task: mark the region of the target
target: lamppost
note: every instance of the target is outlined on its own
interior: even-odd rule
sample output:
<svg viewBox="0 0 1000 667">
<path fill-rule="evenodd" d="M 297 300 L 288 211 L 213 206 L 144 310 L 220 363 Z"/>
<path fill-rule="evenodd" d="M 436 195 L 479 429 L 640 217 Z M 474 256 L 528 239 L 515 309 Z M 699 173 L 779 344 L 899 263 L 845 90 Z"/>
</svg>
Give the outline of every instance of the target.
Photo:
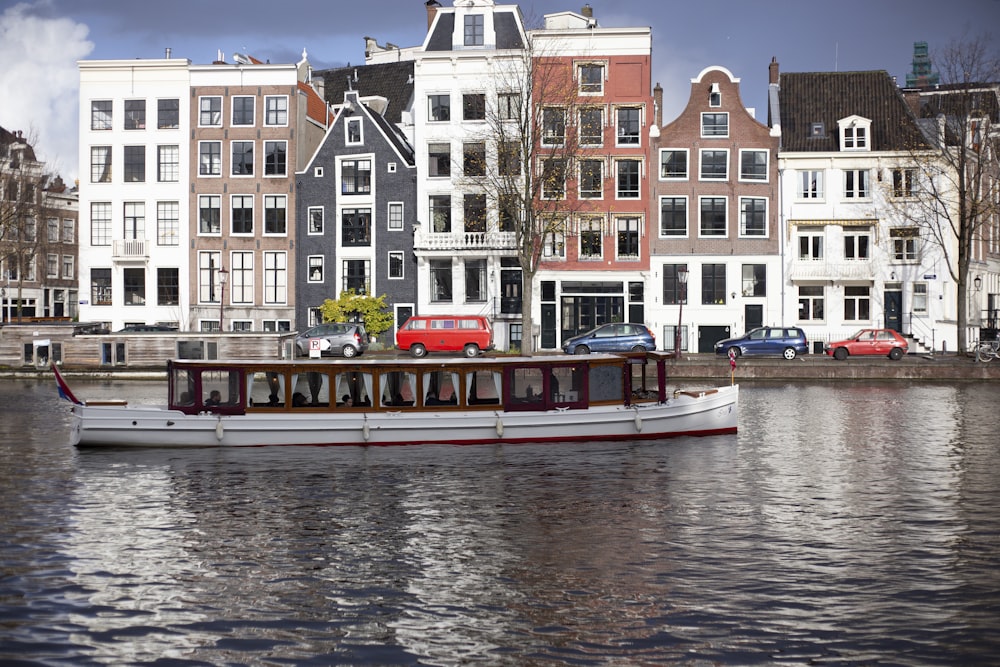
<svg viewBox="0 0 1000 667">
<path fill-rule="evenodd" d="M 219 269 L 220 297 L 220 315 L 219 319 L 220 323 L 220 333 L 224 332 L 224 300 L 225 288 L 228 277 L 228 271 L 224 266 Z"/>
<path fill-rule="evenodd" d="M 688 278 L 688 270 L 684 267 L 679 267 L 676 272 L 678 281 L 680 286 L 679 301 L 679 307 L 678 324 L 675 333 L 675 359 L 681 359 L 681 339 L 683 304 L 686 299 L 687 293 L 686 285 Z"/>
</svg>

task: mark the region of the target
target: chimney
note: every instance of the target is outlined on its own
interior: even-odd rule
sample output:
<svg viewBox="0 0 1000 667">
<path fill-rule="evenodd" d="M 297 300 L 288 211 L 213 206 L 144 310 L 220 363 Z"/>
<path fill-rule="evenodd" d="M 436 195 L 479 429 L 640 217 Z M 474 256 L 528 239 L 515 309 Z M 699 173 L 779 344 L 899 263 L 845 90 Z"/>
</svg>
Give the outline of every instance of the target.
<svg viewBox="0 0 1000 667">
<path fill-rule="evenodd" d="M 653 90 L 655 113 L 655 126 L 658 128 L 662 126 L 663 89 L 658 81 Z"/>
<path fill-rule="evenodd" d="M 769 84 L 777 84 L 779 81 L 779 65 L 776 59 L 776 57 L 772 57 L 772 61 L 769 65 Z"/>
<path fill-rule="evenodd" d="M 165 50 L 165 57 L 166 59 L 170 59 L 171 57 L 171 48 L 169 47 L 168 46 Z"/>
<path fill-rule="evenodd" d="M 593 18 L 593 12 L 592 8 L 588 3 L 582 7 L 581 12 L 582 15 L 587 18 Z"/>
<path fill-rule="evenodd" d="M 225 55 L 220 48 L 217 52 L 217 59 L 212 64 L 216 65 L 226 64 Z"/>
<path fill-rule="evenodd" d="M 442 5 L 436 0 L 428 0 L 425 4 L 427 12 L 427 25 L 429 31 L 439 7 Z"/>
</svg>

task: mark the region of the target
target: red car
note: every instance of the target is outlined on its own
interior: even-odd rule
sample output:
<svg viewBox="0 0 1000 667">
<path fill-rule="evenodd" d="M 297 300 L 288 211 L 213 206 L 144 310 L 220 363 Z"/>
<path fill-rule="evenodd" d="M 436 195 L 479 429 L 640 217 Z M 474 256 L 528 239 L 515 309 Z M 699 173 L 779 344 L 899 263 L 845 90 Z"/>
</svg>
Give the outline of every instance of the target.
<svg viewBox="0 0 1000 667">
<path fill-rule="evenodd" d="M 825 353 L 840 361 L 851 355 L 878 355 L 887 356 L 893 360 L 900 360 L 908 351 L 908 343 L 899 333 L 891 329 L 862 329 L 849 338 L 845 340 L 830 343 L 825 346 Z"/>
</svg>

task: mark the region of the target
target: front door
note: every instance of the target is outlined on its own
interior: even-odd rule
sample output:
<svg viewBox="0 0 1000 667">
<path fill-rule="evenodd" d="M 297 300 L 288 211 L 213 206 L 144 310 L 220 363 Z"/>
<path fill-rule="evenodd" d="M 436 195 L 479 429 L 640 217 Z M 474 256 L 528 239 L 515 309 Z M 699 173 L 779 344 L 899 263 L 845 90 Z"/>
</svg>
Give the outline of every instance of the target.
<svg viewBox="0 0 1000 667">
<path fill-rule="evenodd" d="M 885 314 L 885 328 L 894 330 L 902 334 L 902 290 L 887 290 L 884 292 Z"/>
<path fill-rule="evenodd" d="M 697 349 L 698 353 L 713 353 L 716 342 L 733 336 L 729 326 L 699 325 L 697 333 L 698 339 Z"/>
<path fill-rule="evenodd" d="M 746 304 L 744 309 L 745 325 L 745 330 L 748 331 L 763 325 L 763 304 Z"/>
</svg>

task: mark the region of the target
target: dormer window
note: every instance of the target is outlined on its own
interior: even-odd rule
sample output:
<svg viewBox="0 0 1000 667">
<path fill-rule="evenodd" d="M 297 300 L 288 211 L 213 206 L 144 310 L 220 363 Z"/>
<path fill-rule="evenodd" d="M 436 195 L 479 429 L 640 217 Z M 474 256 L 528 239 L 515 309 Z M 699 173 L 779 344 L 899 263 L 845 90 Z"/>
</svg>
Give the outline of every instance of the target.
<svg viewBox="0 0 1000 667">
<path fill-rule="evenodd" d="M 840 133 L 840 150 L 847 151 L 866 151 L 870 150 L 870 135 L 871 121 L 865 118 L 859 116 L 853 115 L 838 121 Z"/>
<path fill-rule="evenodd" d="M 809 136 L 812 138 L 824 138 L 826 135 L 824 122 L 814 122 L 810 124 L 810 132 Z"/>
<path fill-rule="evenodd" d="M 721 107 L 721 93 L 720 88 L 718 83 L 711 84 L 709 99 L 709 106 L 714 108 Z"/>
<path fill-rule="evenodd" d="M 464 16 L 464 46 L 484 46 L 484 16 L 480 14 L 473 14 Z"/>
</svg>

